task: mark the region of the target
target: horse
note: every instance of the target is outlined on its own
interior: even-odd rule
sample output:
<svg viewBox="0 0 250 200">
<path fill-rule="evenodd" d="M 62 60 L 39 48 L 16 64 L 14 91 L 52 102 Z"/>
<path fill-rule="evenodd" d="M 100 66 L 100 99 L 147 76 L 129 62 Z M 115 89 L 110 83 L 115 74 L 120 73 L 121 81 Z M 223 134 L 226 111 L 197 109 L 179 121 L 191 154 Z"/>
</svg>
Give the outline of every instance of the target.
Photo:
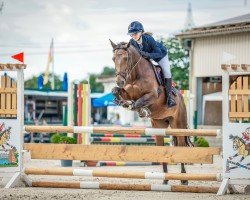
<svg viewBox="0 0 250 200">
<path fill-rule="evenodd" d="M 238 136 L 235 136 L 231 135 L 230 134 L 229 139 L 233 140 L 233 150 L 238 152 L 236 154 L 228 158 L 231 160 L 236 157 L 239 156 L 241 156 L 240 163 L 248 156 L 250 155 L 250 145 L 245 144 L 244 140 Z"/>
<path fill-rule="evenodd" d="M 152 64 L 150 61 L 142 57 L 138 51 L 129 43 L 122 42 L 118 44 L 116 44 L 110 40 L 111 45 L 113 48 L 113 60 L 115 65 L 116 75 L 116 82 L 117 86 L 112 89 L 112 91 L 115 97 L 115 102 L 119 105 L 139 113 L 140 117 L 147 117 L 151 119 L 152 128 L 159 128 L 188 129 L 187 120 L 187 114 L 186 109 L 182 95 L 178 90 L 176 93 L 175 100 L 177 105 L 173 107 L 168 107 L 166 104 L 166 96 L 164 88 L 157 80 Z M 193 145 L 188 136 L 180 136 L 176 137 L 174 136 L 172 141 L 174 146 L 193 146 Z M 164 136 L 156 136 L 156 145 L 160 146 L 164 146 Z M 181 173 L 186 173 L 185 167 L 184 163 L 181 163 Z M 167 163 L 163 163 L 163 170 L 166 174 L 167 170 Z M 187 179 L 180 182 L 184 185 L 188 184 Z M 163 183 L 168 184 L 167 179 Z"/>
</svg>

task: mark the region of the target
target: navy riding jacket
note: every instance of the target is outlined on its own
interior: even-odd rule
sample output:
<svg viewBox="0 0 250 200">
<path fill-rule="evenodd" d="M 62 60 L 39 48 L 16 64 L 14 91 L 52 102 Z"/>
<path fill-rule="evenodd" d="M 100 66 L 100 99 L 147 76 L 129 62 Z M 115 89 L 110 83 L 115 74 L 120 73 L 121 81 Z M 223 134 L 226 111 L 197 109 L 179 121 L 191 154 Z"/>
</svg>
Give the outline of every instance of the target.
<svg viewBox="0 0 250 200">
<path fill-rule="evenodd" d="M 143 34 L 142 37 L 142 43 L 140 46 L 135 40 L 131 39 L 130 38 L 130 43 L 137 49 L 140 51 L 144 51 L 148 53 L 149 54 L 149 58 L 154 60 L 155 62 L 159 62 L 161 59 L 167 55 L 167 50 L 165 46 L 164 46 L 160 43 L 156 41 L 155 40 L 152 36 L 147 34 Z"/>
</svg>

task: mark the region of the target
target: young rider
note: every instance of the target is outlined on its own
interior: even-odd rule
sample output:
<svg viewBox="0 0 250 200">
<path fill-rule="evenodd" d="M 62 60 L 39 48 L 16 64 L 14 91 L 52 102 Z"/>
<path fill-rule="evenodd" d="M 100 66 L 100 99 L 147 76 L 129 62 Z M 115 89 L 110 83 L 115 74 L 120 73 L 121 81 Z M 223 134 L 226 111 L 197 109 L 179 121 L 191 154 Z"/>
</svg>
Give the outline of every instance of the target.
<svg viewBox="0 0 250 200">
<path fill-rule="evenodd" d="M 129 25 L 128 29 L 128 33 L 131 37 L 130 42 L 135 48 L 139 50 L 142 56 L 148 59 L 151 59 L 158 63 L 161 67 L 163 71 L 166 94 L 167 103 L 168 107 L 176 106 L 176 102 L 172 96 L 172 78 L 169 61 L 168 57 L 167 50 L 162 44 L 156 41 L 155 40 L 151 35 L 151 34 L 144 32 L 144 30 L 143 26 L 140 22 L 136 21 L 134 21 Z"/>
</svg>

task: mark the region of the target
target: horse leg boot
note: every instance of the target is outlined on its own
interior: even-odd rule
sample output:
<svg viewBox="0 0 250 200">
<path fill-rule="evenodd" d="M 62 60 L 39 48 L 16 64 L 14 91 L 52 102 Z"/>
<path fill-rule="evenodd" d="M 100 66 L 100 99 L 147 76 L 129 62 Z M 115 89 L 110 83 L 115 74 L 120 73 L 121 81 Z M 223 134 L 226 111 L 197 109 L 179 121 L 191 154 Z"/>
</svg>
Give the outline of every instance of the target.
<svg viewBox="0 0 250 200">
<path fill-rule="evenodd" d="M 176 104 L 175 100 L 172 96 L 172 78 L 166 78 L 164 79 L 165 81 L 165 86 L 166 94 L 167 106 L 170 107 L 176 106 Z"/>
</svg>

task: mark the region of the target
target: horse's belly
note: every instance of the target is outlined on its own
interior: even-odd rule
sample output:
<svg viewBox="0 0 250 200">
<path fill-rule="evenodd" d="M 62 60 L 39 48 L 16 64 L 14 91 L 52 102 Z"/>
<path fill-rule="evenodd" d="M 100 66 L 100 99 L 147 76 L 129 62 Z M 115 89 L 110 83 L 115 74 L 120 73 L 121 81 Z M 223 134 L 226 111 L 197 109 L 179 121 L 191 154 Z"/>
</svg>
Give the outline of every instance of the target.
<svg viewBox="0 0 250 200">
<path fill-rule="evenodd" d="M 149 107 L 149 108 L 151 112 L 151 118 L 154 119 L 163 119 L 172 116 L 176 113 L 176 107 L 168 108 L 166 105 L 165 93 L 162 93 L 158 99 L 156 100 L 154 104 Z"/>
</svg>

